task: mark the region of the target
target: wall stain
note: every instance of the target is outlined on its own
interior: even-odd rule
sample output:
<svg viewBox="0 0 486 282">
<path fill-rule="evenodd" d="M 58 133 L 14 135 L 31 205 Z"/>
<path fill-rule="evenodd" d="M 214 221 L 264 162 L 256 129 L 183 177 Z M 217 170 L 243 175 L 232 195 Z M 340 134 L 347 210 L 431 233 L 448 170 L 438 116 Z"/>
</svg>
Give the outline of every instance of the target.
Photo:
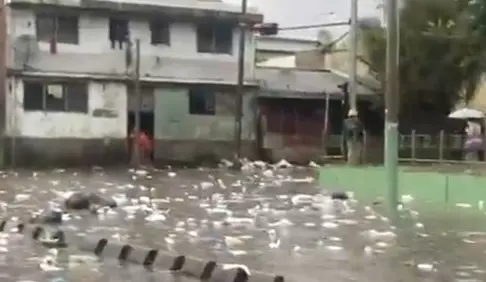
<svg viewBox="0 0 486 282">
<path fill-rule="evenodd" d="M 108 118 L 117 118 L 118 116 L 118 114 L 116 110 L 102 108 L 98 108 L 93 110 L 93 117 Z"/>
</svg>

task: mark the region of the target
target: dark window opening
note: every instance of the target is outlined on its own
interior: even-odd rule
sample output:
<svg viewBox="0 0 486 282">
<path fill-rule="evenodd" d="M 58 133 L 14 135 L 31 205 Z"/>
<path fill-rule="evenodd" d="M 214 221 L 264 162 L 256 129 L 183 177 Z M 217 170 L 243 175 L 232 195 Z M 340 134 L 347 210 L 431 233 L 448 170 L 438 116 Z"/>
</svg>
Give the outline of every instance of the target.
<svg viewBox="0 0 486 282">
<path fill-rule="evenodd" d="M 44 97 L 43 90 L 43 85 L 42 83 L 32 82 L 24 82 L 24 92 L 23 103 L 24 109 L 28 111 L 43 110 L 44 100 L 43 95 Z"/>
<path fill-rule="evenodd" d="M 66 107 L 66 111 L 73 112 L 88 113 L 88 94 L 87 85 L 83 83 L 71 83 L 65 86 L 65 91 L 67 95 Z"/>
<path fill-rule="evenodd" d="M 129 39 L 129 24 L 128 20 L 115 18 L 110 18 L 109 21 L 109 39 L 111 43 L 111 49 L 115 49 L 118 43 L 119 50 L 123 49 L 123 43 L 128 41 Z"/>
<path fill-rule="evenodd" d="M 233 26 L 226 24 L 218 23 L 220 24 L 199 24 L 197 28 L 197 48 L 199 53 L 211 53 L 228 54 L 232 54 L 233 44 Z"/>
<path fill-rule="evenodd" d="M 170 23 L 166 21 L 158 20 L 154 20 L 150 22 L 151 40 L 151 44 L 154 45 L 170 45 Z"/>
<path fill-rule="evenodd" d="M 215 115 L 215 93 L 211 89 L 204 87 L 198 87 L 190 89 L 189 94 L 189 113 L 195 115 Z"/>
<path fill-rule="evenodd" d="M 79 43 L 79 35 L 78 16 L 59 16 L 42 14 L 38 14 L 36 17 L 36 34 L 38 41 L 49 42 L 55 42 L 78 45 Z"/>
<path fill-rule="evenodd" d="M 24 81 L 24 95 L 23 100 L 24 110 L 29 111 L 42 111 L 61 112 L 59 111 L 86 113 L 88 112 L 88 100 L 87 85 L 83 83 L 48 83 Z"/>
</svg>

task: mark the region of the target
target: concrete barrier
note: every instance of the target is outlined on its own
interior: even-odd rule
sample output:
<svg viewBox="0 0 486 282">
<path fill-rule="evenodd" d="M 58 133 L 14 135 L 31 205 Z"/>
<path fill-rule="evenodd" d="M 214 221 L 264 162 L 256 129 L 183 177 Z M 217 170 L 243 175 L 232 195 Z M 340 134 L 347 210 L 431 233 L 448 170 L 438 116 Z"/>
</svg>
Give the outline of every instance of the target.
<svg viewBox="0 0 486 282">
<path fill-rule="evenodd" d="M 22 222 L 11 221 L 7 220 L 0 221 L 0 232 L 12 232 L 22 234 L 28 236 L 30 235 L 33 240 L 37 241 L 47 247 L 52 248 L 63 248 L 67 247 L 66 237 L 65 234 L 62 230 L 55 228 L 49 230 L 44 227 L 38 225 L 26 224 Z"/>
<path fill-rule="evenodd" d="M 176 271 L 180 271 L 182 268 L 185 262 L 185 256 L 180 255 L 176 255 L 165 252 L 159 250 L 155 259 L 154 258 L 153 267 L 155 268 L 159 268 L 165 270 Z"/>
<path fill-rule="evenodd" d="M 8 220 L 2 220 L 0 223 L 0 232 L 5 232 L 6 228 L 5 228 L 8 222 Z"/>
<path fill-rule="evenodd" d="M 37 240 L 43 236 L 44 236 L 45 231 L 43 227 L 39 226 L 33 226 L 33 228 L 31 228 L 31 237 L 33 240 Z"/>
<path fill-rule="evenodd" d="M 57 228 L 53 228 L 49 229 L 38 225 L 25 225 L 21 223 L 17 225 L 17 231 L 26 235 L 30 235 L 33 240 L 37 241 L 46 247 L 51 248 L 65 248 L 69 245 L 67 244 L 65 232 Z"/>
<path fill-rule="evenodd" d="M 223 266 L 225 265 L 220 265 L 218 264 L 214 269 L 211 276 L 209 280 L 211 282 L 247 282 L 249 277 L 249 276 L 246 270 L 240 267 L 230 268 L 232 269 L 227 269 Z"/>
<path fill-rule="evenodd" d="M 148 268 L 155 268 L 165 270 L 175 271 L 209 282 L 284 282 L 285 280 L 283 276 L 251 271 L 249 273 L 241 267 L 227 268 L 224 264 L 219 265 L 214 261 L 201 260 L 196 258 L 173 254 L 155 249 L 108 241 L 106 238 L 98 238 L 87 236 L 79 237 L 78 248 L 82 251 L 92 253 L 101 258 L 114 258 L 124 262 L 142 265 Z M 37 241 L 50 248 L 67 247 L 66 236 L 63 230 L 58 229 L 50 230 L 44 226 L 20 223 L 5 220 L 0 221 L 0 232 L 10 232 L 14 230 L 19 233 L 30 235 L 33 240 Z"/>
<path fill-rule="evenodd" d="M 151 267 L 157 255 L 158 251 L 153 249 L 140 246 L 131 246 L 132 249 L 127 259 L 128 262 L 141 265 Z"/>
<path fill-rule="evenodd" d="M 102 258 L 115 258 L 121 261 L 127 261 L 127 260 L 131 253 L 133 248 L 129 245 L 127 244 L 117 243 L 111 242 L 105 239 L 101 239 L 93 252 L 98 256 Z"/>
<path fill-rule="evenodd" d="M 138 246 L 132 246 L 132 250 L 126 261 L 128 262 L 142 265 L 147 268 L 156 268 L 165 270 L 176 271 L 181 270 L 185 262 L 185 257 L 183 256 L 175 255 L 155 249 Z"/>
<path fill-rule="evenodd" d="M 55 229 L 52 233 L 47 234 L 47 236 L 38 240 L 45 246 L 51 248 L 66 248 L 68 245 L 66 239 L 66 237 L 65 232 L 59 229 Z"/>
<path fill-rule="evenodd" d="M 198 278 L 202 280 L 207 280 L 211 277 L 212 273 L 216 267 L 216 262 L 212 261 L 203 260 L 195 258 L 189 257 L 185 257 L 184 263 L 180 271 L 184 274 Z"/>
<path fill-rule="evenodd" d="M 83 251 L 93 253 L 98 256 L 100 256 L 103 250 L 107 244 L 108 243 L 107 239 L 103 238 L 97 238 L 85 236 L 79 238 L 80 240 L 78 247 L 81 251 Z"/>
<path fill-rule="evenodd" d="M 270 274 L 266 273 L 258 272 L 253 272 L 253 270 L 248 278 L 248 282 L 285 282 L 285 280 L 283 276 Z"/>
<path fill-rule="evenodd" d="M 83 251 L 89 252 L 101 257 L 108 258 L 108 257 L 120 259 L 131 263 L 143 265 L 143 266 L 157 268 L 165 270 L 177 271 L 181 269 L 185 261 L 185 256 L 175 255 L 158 250 L 139 246 L 123 245 L 110 242 L 104 238 L 83 237 L 78 247 Z"/>
<path fill-rule="evenodd" d="M 14 229 L 17 229 L 17 230 L 14 231 L 20 233 L 24 230 L 22 228 L 26 226 L 24 224 L 20 222 L 15 222 L 7 219 L 0 221 L 0 232 L 10 232 Z M 21 228 L 20 232 L 18 230 L 19 225 Z"/>
</svg>

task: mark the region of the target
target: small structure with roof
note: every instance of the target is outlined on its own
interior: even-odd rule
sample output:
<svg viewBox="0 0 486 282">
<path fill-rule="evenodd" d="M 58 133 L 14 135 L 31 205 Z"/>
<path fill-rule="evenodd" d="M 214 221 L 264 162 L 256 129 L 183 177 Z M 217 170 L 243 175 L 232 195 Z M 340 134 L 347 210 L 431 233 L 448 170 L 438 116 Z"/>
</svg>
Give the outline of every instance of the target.
<svg viewBox="0 0 486 282">
<path fill-rule="evenodd" d="M 259 132 L 257 132 L 260 147 L 269 159 L 276 160 L 284 158 L 296 162 L 304 162 L 314 159 L 318 160 L 330 147 L 339 148 L 339 136 L 342 125 L 343 116 L 347 110 L 346 106 L 347 98 L 342 88 L 348 81 L 348 76 L 340 72 L 329 69 L 322 69 L 314 70 L 297 68 L 295 64 L 295 56 L 287 56 L 268 60 L 259 64 L 255 70 L 255 76 L 259 80 L 260 90 L 258 98 L 258 110 Z M 371 101 L 377 98 L 375 89 L 359 84 L 357 88 L 359 99 L 363 101 Z"/>
</svg>

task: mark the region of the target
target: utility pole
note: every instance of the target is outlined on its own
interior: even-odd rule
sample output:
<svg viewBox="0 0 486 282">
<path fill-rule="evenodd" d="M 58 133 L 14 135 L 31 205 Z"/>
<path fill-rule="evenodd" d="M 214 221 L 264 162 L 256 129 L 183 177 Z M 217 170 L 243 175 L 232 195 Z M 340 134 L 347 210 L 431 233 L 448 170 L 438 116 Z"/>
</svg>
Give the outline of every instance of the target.
<svg viewBox="0 0 486 282">
<path fill-rule="evenodd" d="M 349 72 L 349 83 L 348 85 L 350 109 L 357 110 L 357 63 L 358 41 L 358 0 L 351 0 L 350 30 L 349 35 L 350 52 L 349 53 L 350 67 Z"/>
<path fill-rule="evenodd" d="M 135 92 L 135 99 L 134 120 L 134 124 L 132 148 L 132 164 L 137 168 L 140 164 L 140 150 L 138 140 L 140 132 L 140 113 L 141 99 L 140 76 L 140 59 L 141 55 L 140 48 L 140 39 L 136 39 L 135 53 L 135 67 L 133 76 L 133 80 Z"/>
<path fill-rule="evenodd" d="M 397 220 L 398 190 L 398 127 L 399 97 L 399 12 L 397 0 L 387 0 L 386 10 L 387 20 L 386 34 L 387 38 L 386 61 L 386 73 L 385 102 L 386 106 L 385 113 L 385 149 L 384 153 L 385 157 L 386 182 L 388 187 L 389 208 L 393 219 Z"/>
<path fill-rule="evenodd" d="M 241 16 L 239 22 L 240 33 L 239 34 L 238 59 L 237 80 L 237 86 L 236 90 L 237 98 L 236 102 L 235 123 L 235 132 L 234 136 L 235 148 L 235 166 L 241 158 L 242 128 L 243 104 L 244 88 L 245 56 L 246 34 L 247 27 L 246 29 L 245 17 L 247 13 L 247 0 L 242 0 L 242 5 Z"/>
<path fill-rule="evenodd" d="M 358 41 L 358 0 L 351 0 L 350 22 L 349 43 L 349 82 L 345 93 L 349 94 L 349 113 L 353 112 L 359 118 L 357 107 L 357 63 Z M 362 140 L 358 140 L 358 136 L 355 136 L 352 140 L 346 141 L 347 151 L 347 163 L 353 165 L 357 165 L 361 159 L 361 149 L 358 143 Z M 346 116 L 349 117 L 348 112 Z"/>
<path fill-rule="evenodd" d="M 7 5 L 5 0 L 1 0 L 0 21 L 0 108 L 0 130 L 1 134 L 0 139 L 0 167 L 4 167 L 5 163 L 5 159 L 6 133 L 6 103 L 7 75 L 7 38 L 8 40 L 7 31 Z M 16 150 L 13 147 L 12 150 Z"/>
</svg>

